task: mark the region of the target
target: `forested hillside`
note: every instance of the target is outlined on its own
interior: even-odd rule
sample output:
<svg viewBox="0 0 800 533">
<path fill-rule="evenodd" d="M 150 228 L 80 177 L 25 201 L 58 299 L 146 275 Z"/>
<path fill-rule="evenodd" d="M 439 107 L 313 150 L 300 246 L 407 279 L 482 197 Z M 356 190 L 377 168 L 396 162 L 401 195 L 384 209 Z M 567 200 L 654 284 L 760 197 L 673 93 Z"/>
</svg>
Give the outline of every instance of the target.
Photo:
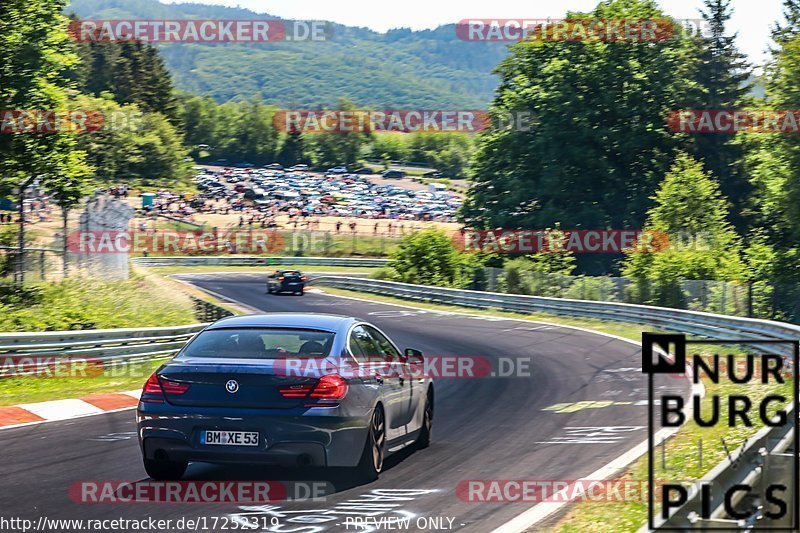
<svg viewBox="0 0 800 533">
<path fill-rule="evenodd" d="M 259 92 L 266 103 L 282 107 L 326 107 L 335 105 L 344 96 L 359 106 L 405 108 L 484 108 L 491 99 L 499 79 L 491 72 L 507 54 L 505 43 L 474 43 L 459 40 L 453 26 L 443 26 L 431 31 L 394 30 L 382 35 L 368 29 L 333 24 L 331 40 L 322 42 L 287 42 L 256 44 L 160 44 L 159 48 L 177 89 L 213 97 L 219 102 L 248 98 Z M 195 4 L 162 4 L 154 0 L 75 0 L 68 9 L 83 19 L 276 19 L 272 16 L 244 9 Z"/>
</svg>

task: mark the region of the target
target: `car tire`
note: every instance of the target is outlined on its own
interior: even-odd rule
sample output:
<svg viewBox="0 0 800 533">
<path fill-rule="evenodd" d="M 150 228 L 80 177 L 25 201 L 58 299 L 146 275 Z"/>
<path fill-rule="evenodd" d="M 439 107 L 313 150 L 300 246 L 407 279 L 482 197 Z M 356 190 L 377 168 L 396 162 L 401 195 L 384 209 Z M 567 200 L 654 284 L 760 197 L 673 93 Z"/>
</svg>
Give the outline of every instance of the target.
<svg viewBox="0 0 800 533">
<path fill-rule="evenodd" d="M 433 416 L 434 412 L 434 401 L 433 390 L 429 387 L 426 398 L 424 410 L 424 416 L 422 426 L 416 442 L 417 449 L 423 449 L 429 447 L 431 442 Z"/>
<path fill-rule="evenodd" d="M 376 480 L 383 468 L 385 456 L 385 430 L 386 428 L 384 412 L 382 406 L 377 406 L 374 410 L 370 422 L 364 448 L 357 469 L 357 477 L 365 482 L 370 482 Z"/>
<path fill-rule="evenodd" d="M 188 463 L 184 462 L 150 459 L 144 458 L 144 467 L 147 474 L 154 480 L 177 480 L 181 479 L 187 469 Z"/>
</svg>

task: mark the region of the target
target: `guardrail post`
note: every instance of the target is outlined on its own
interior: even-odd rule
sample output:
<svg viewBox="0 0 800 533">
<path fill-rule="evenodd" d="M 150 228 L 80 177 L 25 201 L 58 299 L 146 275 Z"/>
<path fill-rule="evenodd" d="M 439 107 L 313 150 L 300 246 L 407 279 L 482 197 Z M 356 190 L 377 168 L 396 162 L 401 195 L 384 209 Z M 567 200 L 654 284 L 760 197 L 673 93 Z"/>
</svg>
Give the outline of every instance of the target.
<svg viewBox="0 0 800 533">
<path fill-rule="evenodd" d="M 788 489 L 780 494 L 781 499 L 786 502 L 788 508 L 786 514 L 780 518 L 772 519 L 762 515 L 769 509 L 765 507 L 771 504 L 762 501 L 759 510 L 760 519 L 757 525 L 761 528 L 789 528 L 794 523 L 796 510 L 793 505 L 794 499 L 793 491 L 794 487 L 793 479 L 794 475 L 795 459 L 792 453 L 765 452 L 763 471 L 758 483 L 754 488 L 759 494 L 763 494 L 768 484 L 780 483 Z"/>
</svg>

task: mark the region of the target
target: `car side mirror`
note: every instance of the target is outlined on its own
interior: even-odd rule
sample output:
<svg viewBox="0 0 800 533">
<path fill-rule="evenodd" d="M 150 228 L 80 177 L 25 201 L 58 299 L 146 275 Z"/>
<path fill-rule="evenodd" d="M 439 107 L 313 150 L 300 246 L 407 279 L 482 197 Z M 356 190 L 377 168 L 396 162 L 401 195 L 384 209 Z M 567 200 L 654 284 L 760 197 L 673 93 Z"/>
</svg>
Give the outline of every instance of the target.
<svg viewBox="0 0 800 533">
<path fill-rule="evenodd" d="M 411 348 L 405 348 L 404 354 L 406 358 L 406 362 L 410 364 L 423 364 L 424 360 L 423 354 L 421 351 Z"/>
</svg>

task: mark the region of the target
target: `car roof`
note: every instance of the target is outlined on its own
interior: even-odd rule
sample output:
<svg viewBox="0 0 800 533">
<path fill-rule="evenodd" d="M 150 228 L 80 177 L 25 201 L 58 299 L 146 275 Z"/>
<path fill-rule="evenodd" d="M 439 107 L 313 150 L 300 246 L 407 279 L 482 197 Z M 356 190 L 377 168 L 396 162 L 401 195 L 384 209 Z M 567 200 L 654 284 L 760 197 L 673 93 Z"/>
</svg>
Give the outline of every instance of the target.
<svg viewBox="0 0 800 533">
<path fill-rule="evenodd" d="M 341 315 L 310 313 L 270 313 L 264 314 L 242 315 L 224 318 L 210 325 L 207 329 L 217 329 L 235 327 L 282 327 L 314 329 L 336 332 L 347 328 L 352 324 L 360 320 L 356 318 Z"/>
</svg>

